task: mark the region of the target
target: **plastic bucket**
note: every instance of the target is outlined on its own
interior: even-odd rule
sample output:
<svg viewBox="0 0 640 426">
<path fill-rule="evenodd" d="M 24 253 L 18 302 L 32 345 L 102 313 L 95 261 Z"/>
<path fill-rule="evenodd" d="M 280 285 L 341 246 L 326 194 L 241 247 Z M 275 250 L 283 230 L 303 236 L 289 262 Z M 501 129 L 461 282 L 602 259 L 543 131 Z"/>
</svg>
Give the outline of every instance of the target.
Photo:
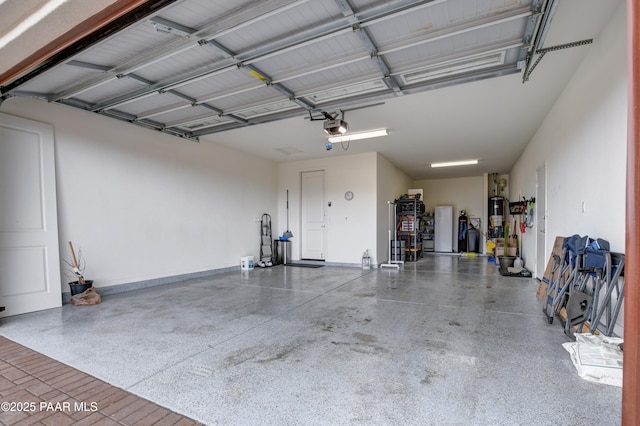
<svg viewBox="0 0 640 426">
<path fill-rule="evenodd" d="M 86 280 L 85 279 L 84 284 L 79 284 L 78 281 L 73 282 L 69 283 L 71 294 L 73 296 L 77 294 L 81 294 L 82 293 L 93 286 L 93 280 Z"/>
<path fill-rule="evenodd" d="M 241 270 L 250 270 L 254 269 L 254 257 L 252 256 L 243 256 L 245 257 L 241 257 Z"/>
</svg>

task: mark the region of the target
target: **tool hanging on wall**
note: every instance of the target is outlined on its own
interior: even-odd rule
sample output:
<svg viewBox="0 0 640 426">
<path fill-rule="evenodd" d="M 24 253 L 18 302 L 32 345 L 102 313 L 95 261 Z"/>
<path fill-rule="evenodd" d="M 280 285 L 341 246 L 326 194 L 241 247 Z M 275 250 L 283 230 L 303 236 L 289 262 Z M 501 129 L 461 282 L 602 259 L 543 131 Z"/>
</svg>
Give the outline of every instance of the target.
<svg viewBox="0 0 640 426">
<path fill-rule="evenodd" d="M 534 213 L 535 199 L 533 196 L 531 199 L 527 200 L 528 205 L 528 209 L 526 213 L 525 220 L 525 226 L 528 228 L 533 228 L 534 224 Z"/>
<path fill-rule="evenodd" d="M 285 232 L 284 232 L 282 236 L 287 240 L 293 237 L 293 233 L 290 231 L 289 226 L 289 191 L 287 188 L 286 193 L 286 210 L 287 228 Z"/>
<path fill-rule="evenodd" d="M 525 233 L 526 228 L 532 228 L 534 224 L 534 212 L 535 198 L 527 199 L 523 196 L 523 201 L 513 202 L 509 202 L 509 210 L 512 215 L 518 215 L 520 220 L 519 229 L 521 233 Z"/>
</svg>

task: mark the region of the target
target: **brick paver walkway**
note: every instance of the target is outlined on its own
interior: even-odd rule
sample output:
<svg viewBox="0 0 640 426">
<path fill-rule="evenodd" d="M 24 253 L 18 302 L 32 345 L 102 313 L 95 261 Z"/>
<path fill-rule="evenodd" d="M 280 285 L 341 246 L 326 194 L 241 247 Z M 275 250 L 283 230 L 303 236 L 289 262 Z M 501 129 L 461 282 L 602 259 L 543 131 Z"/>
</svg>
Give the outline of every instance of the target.
<svg viewBox="0 0 640 426">
<path fill-rule="evenodd" d="M 0 336 L 0 424 L 5 425 L 143 425 L 198 425 L 199 423 L 80 371 Z"/>
</svg>

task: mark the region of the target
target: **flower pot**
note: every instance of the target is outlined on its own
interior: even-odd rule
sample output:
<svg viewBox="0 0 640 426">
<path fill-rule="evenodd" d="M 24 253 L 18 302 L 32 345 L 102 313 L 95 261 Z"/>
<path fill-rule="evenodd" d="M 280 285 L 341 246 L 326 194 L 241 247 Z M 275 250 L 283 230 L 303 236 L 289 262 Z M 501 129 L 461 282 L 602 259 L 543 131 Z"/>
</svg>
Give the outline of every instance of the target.
<svg viewBox="0 0 640 426">
<path fill-rule="evenodd" d="M 73 296 L 77 294 L 81 294 L 82 293 L 93 286 L 93 280 L 86 280 L 85 279 L 84 284 L 79 284 L 79 282 L 77 281 L 69 283 L 71 294 Z"/>
<path fill-rule="evenodd" d="M 513 267 L 516 257 L 514 256 L 498 256 L 500 267 L 504 269 L 511 267 Z"/>
</svg>

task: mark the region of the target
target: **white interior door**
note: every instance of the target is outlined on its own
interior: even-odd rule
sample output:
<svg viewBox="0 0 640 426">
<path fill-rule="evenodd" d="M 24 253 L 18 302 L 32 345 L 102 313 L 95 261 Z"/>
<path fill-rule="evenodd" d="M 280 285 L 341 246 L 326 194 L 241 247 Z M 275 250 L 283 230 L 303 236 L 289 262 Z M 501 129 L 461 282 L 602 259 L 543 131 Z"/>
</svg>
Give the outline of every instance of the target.
<svg viewBox="0 0 640 426">
<path fill-rule="evenodd" d="M 450 253 L 453 251 L 453 206 L 435 206 L 434 223 L 434 251 Z"/>
<path fill-rule="evenodd" d="M 53 128 L 49 125 L 0 113 L 0 306 L 6 307 L 0 316 L 8 316 L 61 306 L 61 291 L 56 202 Z"/>
<path fill-rule="evenodd" d="M 301 259 L 325 260 L 326 256 L 326 237 L 327 233 L 326 224 L 325 197 L 325 183 L 324 170 L 319 171 L 301 172 Z"/>
<path fill-rule="evenodd" d="M 534 213 L 536 222 L 536 277 L 542 280 L 546 267 L 547 259 L 545 258 L 546 248 L 546 167 L 544 166 L 537 170 L 536 197 L 534 209 Z"/>
</svg>

